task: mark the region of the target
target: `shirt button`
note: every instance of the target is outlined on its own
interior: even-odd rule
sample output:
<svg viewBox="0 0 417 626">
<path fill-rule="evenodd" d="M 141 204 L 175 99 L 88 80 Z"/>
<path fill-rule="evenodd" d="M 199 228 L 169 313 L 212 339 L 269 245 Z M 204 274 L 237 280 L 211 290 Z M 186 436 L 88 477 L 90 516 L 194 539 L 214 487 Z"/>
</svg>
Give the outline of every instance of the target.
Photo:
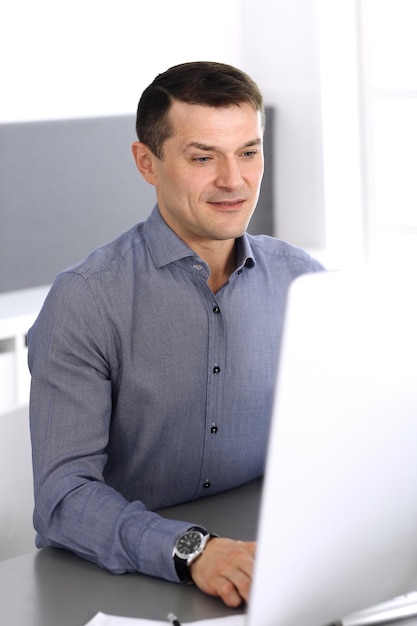
<svg viewBox="0 0 417 626">
<path fill-rule="evenodd" d="M 213 373 L 216 375 L 220 373 L 220 367 L 217 365 L 213 367 Z"/>
<path fill-rule="evenodd" d="M 220 307 L 217 305 L 213 305 L 213 313 L 218 314 L 220 313 Z"/>
<path fill-rule="evenodd" d="M 211 434 L 215 434 L 218 432 L 218 428 L 217 425 L 213 424 L 211 427 Z"/>
<path fill-rule="evenodd" d="M 205 485 L 203 485 L 205 489 L 206 489 L 210 488 L 211 484 L 209 479 L 207 479 L 204 484 Z"/>
</svg>

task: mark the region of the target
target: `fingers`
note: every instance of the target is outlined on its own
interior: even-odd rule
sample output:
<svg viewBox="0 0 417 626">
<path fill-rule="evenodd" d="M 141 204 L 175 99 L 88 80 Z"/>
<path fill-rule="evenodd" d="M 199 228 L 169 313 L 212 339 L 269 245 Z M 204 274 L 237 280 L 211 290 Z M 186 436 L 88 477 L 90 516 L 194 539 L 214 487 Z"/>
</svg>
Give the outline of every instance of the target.
<svg viewBox="0 0 417 626">
<path fill-rule="evenodd" d="M 226 605 L 232 608 L 235 608 L 241 605 L 242 601 L 247 601 L 244 597 L 245 592 L 244 587 L 237 586 L 227 579 L 223 579 L 219 578 L 219 583 L 217 591 L 214 595 L 218 595 L 223 601 Z"/>
<path fill-rule="evenodd" d="M 201 556 L 191 565 L 191 574 L 196 585 L 208 594 L 221 597 L 225 604 L 231 607 L 237 607 L 244 601 L 248 602 L 252 578 L 256 544 L 252 542 L 244 542 L 221 538 L 215 538 L 210 540 Z"/>
</svg>

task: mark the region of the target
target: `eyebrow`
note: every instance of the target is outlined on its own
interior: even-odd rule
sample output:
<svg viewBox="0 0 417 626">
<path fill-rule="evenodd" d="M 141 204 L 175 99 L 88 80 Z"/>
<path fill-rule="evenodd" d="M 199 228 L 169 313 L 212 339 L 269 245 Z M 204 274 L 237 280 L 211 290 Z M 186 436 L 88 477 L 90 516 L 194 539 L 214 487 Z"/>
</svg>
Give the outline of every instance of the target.
<svg viewBox="0 0 417 626">
<path fill-rule="evenodd" d="M 195 148 L 199 150 L 206 151 L 218 151 L 219 149 L 218 147 L 200 142 L 195 141 L 187 143 L 184 147 L 184 152 L 191 148 Z M 261 145 L 263 139 L 259 138 L 255 138 L 257 139 L 250 140 L 237 149 L 240 150 L 250 147 Z"/>
</svg>

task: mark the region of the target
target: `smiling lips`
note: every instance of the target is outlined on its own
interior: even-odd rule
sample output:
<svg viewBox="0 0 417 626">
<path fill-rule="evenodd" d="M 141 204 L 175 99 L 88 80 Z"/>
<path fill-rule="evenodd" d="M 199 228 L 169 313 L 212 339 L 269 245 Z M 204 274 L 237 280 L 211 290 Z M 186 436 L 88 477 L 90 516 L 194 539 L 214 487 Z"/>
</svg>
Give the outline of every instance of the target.
<svg viewBox="0 0 417 626">
<path fill-rule="evenodd" d="M 241 207 L 245 201 L 245 200 L 241 198 L 236 198 L 238 199 L 230 200 L 218 200 L 220 201 L 212 200 L 208 201 L 207 203 L 211 205 L 214 205 L 221 208 L 228 209 L 228 208 L 233 209 L 237 207 Z"/>
</svg>

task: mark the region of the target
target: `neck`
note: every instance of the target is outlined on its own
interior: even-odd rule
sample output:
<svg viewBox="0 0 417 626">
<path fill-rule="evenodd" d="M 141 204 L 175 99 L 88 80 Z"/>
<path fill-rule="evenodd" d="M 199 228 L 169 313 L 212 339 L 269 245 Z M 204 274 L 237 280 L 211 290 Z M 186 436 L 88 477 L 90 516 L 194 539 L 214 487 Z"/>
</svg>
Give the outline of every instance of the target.
<svg viewBox="0 0 417 626">
<path fill-rule="evenodd" d="M 199 255 L 210 267 L 210 275 L 208 280 L 208 284 L 214 294 L 221 289 L 228 280 L 236 267 L 236 250 L 235 239 L 227 242 L 218 242 L 222 245 L 214 246 L 208 249 L 200 250 L 196 251 Z"/>
</svg>

